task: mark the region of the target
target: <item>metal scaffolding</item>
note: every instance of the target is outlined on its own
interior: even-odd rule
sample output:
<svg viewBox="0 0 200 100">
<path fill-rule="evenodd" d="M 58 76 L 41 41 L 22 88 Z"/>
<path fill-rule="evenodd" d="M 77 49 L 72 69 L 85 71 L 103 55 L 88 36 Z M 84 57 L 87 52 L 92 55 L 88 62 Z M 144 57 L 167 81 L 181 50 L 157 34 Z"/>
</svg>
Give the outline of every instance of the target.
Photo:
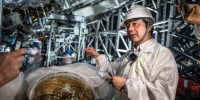
<svg viewBox="0 0 200 100">
<path fill-rule="evenodd" d="M 1 43 L 2 33 L 2 17 L 3 11 L 2 13 L 3 9 L 2 11 L 3 7 L 2 0 L 0 0 L 0 41 Z"/>
<path fill-rule="evenodd" d="M 161 44 L 169 47 L 171 42 L 172 42 L 170 32 L 173 28 L 172 29 L 173 21 L 169 20 L 174 16 L 175 11 L 174 10 L 174 5 L 172 5 L 172 1 L 168 2 L 169 1 L 153 0 L 149 1 L 143 0 L 137 1 L 127 0 L 123 2 L 122 1 L 120 5 L 114 9 L 112 9 L 112 12 L 108 13 L 105 12 L 103 17 L 93 21 L 86 25 L 88 26 L 90 35 L 91 34 L 95 34 L 96 32 L 95 42 L 95 46 L 93 47 L 99 51 L 104 51 L 104 52 L 107 56 L 111 60 L 112 51 L 117 51 L 119 57 L 129 50 L 131 49 L 131 42 L 127 40 L 126 34 L 126 30 L 124 27 L 120 27 L 120 24 L 124 18 L 125 15 L 128 11 L 131 4 L 137 4 L 145 6 L 145 7 L 151 11 L 157 21 L 154 24 L 154 36 Z M 101 44 L 103 48 L 97 48 L 101 46 L 97 46 Z M 170 11 L 169 16 L 167 11 Z M 107 43 L 107 40 L 109 40 L 109 43 Z M 104 45 L 104 44 L 108 44 L 109 45 Z M 105 41 L 101 41 L 104 40 L 105 38 Z M 93 31 L 96 30 L 95 32 Z"/>
<path fill-rule="evenodd" d="M 181 15 L 177 10 L 172 0 L 77 0 L 73 1 L 65 0 L 53 0 L 59 6 L 52 5 L 49 7 L 50 0 L 41 0 L 42 5 L 36 5 L 38 6 L 30 5 L 24 5 L 19 9 L 24 9 L 25 15 L 29 18 L 34 14 L 37 16 L 36 19 L 38 18 L 38 26 L 41 28 L 35 31 L 41 31 L 43 35 L 48 35 L 49 39 L 47 44 L 47 67 L 51 63 L 52 54 L 55 59 L 64 57 L 56 54 L 60 49 L 64 49 L 60 51 L 66 51 L 66 49 L 71 49 L 77 54 L 76 59 L 77 62 L 83 62 L 86 57 L 84 51 L 85 47 L 93 46 L 99 53 L 104 54 L 108 57 L 109 61 L 115 60 L 115 57 L 113 56 L 114 52 L 117 53 L 117 56 L 120 57 L 132 48 L 132 44 L 129 40 L 127 36 L 126 28 L 119 25 L 123 20 L 129 9 L 132 4 L 137 4 L 142 5 L 149 9 L 155 18 L 155 22 L 153 25 L 154 30 L 153 32 L 153 36 L 158 42 L 167 47 L 171 48 L 177 60 L 179 67 L 183 67 L 181 61 L 190 62 L 193 58 L 192 64 L 195 64 L 195 61 L 199 61 L 200 57 L 200 52 L 199 45 L 196 43 L 200 40 L 195 39 L 192 33 L 193 27 L 191 24 L 184 22 Z M 47 28 L 48 24 L 45 26 L 41 20 L 43 16 L 48 22 L 48 18 L 53 14 L 54 18 L 50 20 L 58 20 L 56 21 L 66 25 L 64 26 L 59 26 L 57 30 L 64 30 L 62 31 L 52 32 L 50 28 Z M 73 25 L 69 25 L 69 20 L 73 22 L 78 19 L 71 17 L 67 15 L 72 15 L 76 16 L 80 16 L 85 18 L 85 28 L 81 23 L 77 23 Z M 56 35 L 60 35 L 62 42 L 56 43 L 56 47 L 52 52 L 51 48 L 51 44 L 55 41 L 54 38 Z M 0 22 L 2 21 L 2 5 L 0 9 Z M 17 5 L 21 5 L 20 2 L 13 7 L 17 9 Z M 94 58 L 90 63 L 95 64 Z M 1 31 L 1 27 L 0 30 L 0 39 L 2 34 Z M 197 48 L 192 49 L 195 45 Z M 25 9 L 29 6 L 33 7 Z M 63 38 L 61 34 L 65 35 Z M 0 2 L 1 6 L 3 2 Z M 29 20 L 32 25 L 33 23 Z M 12 7 L 11 5 L 7 7 Z M 0 28 L 2 25 L 0 23 Z M 23 1 L 29 1 L 25 0 Z"/>
<path fill-rule="evenodd" d="M 193 34 L 191 34 L 193 29 L 193 27 L 188 23 L 184 23 L 182 17 L 173 3 L 173 1 L 161 0 L 152 0 L 146 1 L 148 0 L 132 1 L 126 0 L 125 2 L 121 2 L 121 5 L 120 5 L 114 9 L 112 9 L 113 11 L 109 13 L 104 12 L 104 17 L 100 18 L 89 23 L 87 25 L 89 32 L 88 36 L 85 37 L 89 39 L 87 40 L 86 44 L 89 42 L 90 46 L 94 46 L 97 51 L 106 55 L 110 61 L 114 60 L 113 55 L 113 51 L 116 51 L 119 57 L 121 56 L 129 50 L 131 49 L 132 45 L 131 46 L 132 43 L 127 39 L 126 28 L 122 27 L 119 26 L 122 21 L 131 4 L 137 4 L 145 6 L 145 7 L 151 11 L 156 20 L 157 21 L 153 24 L 154 28 L 154 38 L 163 45 L 170 48 L 174 54 L 174 56 L 180 61 L 177 61 L 178 67 L 181 68 L 187 66 L 188 66 L 187 69 L 190 65 L 191 64 L 195 64 L 192 66 L 195 66 L 196 62 L 198 62 L 200 58 L 200 49 L 198 44 L 196 43 L 200 40 L 195 39 Z M 183 61 L 188 63 L 184 66 L 182 63 Z M 191 74 L 192 72 L 189 74 L 191 75 L 199 75 L 199 73 L 193 74 Z M 195 46 L 198 46 L 194 49 L 190 49 Z M 190 31 L 185 31 L 188 27 Z M 93 44 L 90 42 L 92 42 L 96 43 L 94 45 L 90 45 Z M 185 72 L 185 70 L 182 71 Z M 92 34 L 94 35 L 89 35 Z M 94 63 L 96 62 L 91 62 Z M 180 46 L 181 43 L 181 47 Z"/>
</svg>

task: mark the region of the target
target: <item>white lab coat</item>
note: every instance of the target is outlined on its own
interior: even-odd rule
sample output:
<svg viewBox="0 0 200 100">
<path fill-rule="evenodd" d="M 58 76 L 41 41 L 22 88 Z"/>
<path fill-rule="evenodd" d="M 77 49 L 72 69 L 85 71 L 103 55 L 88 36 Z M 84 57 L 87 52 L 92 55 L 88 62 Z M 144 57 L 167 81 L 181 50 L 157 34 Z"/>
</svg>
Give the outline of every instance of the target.
<svg viewBox="0 0 200 100">
<path fill-rule="evenodd" d="M 195 36 L 199 41 L 200 39 L 200 25 L 195 24 L 194 27 L 194 31 L 193 31 Z"/>
<path fill-rule="evenodd" d="M 142 44 L 136 49 L 135 47 L 134 50 L 130 51 L 124 56 L 113 62 L 109 62 L 106 57 L 107 56 L 101 55 L 96 58 L 97 68 L 98 68 L 98 72 L 103 78 L 109 77 L 108 72 L 112 73 L 115 76 L 121 76 L 127 79 L 126 84 L 125 82 L 125 87 L 126 88 L 121 91 L 117 91 L 117 89 L 115 95 L 115 100 L 129 100 L 127 99 L 136 100 L 174 100 L 176 92 L 178 80 L 178 72 L 176 63 L 174 58 L 171 52 L 166 48 L 162 46 L 154 39 L 150 39 Z M 138 56 L 137 60 L 133 63 L 132 61 L 126 62 L 128 61 L 127 57 L 134 52 Z M 124 67 L 124 71 L 122 71 L 124 65 L 127 65 Z M 140 48 L 140 51 L 137 49 Z"/>
</svg>

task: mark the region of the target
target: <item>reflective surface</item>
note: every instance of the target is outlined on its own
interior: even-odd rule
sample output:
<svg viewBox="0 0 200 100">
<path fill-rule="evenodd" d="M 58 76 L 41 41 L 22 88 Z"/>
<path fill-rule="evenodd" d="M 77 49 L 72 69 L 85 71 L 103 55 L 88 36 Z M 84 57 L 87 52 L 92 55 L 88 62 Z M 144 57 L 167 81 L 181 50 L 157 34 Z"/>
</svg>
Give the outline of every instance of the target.
<svg viewBox="0 0 200 100">
<path fill-rule="evenodd" d="M 37 86 L 35 88 L 35 93 L 33 97 L 33 100 L 94 100 L 94 97 L 92 89 L 81 79 L 74 75 L 67 73 L 56 73 L 58 74 L 50 75 L 41 80 Z"/>
</svg>

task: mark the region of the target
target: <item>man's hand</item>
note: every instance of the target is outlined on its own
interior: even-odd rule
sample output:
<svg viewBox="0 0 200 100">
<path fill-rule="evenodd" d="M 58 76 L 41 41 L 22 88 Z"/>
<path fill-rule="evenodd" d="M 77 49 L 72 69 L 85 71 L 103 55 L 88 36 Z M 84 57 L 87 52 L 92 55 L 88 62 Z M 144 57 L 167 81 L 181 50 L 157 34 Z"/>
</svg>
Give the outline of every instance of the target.
<svg viewBox="0 0 200 100">
<path fill-rule="evenodd" d="M 191 12 L 189 14 L 185 12 L 185 8 L 183 4 L 174 3 L 176 4 L 174 5 L 177 5 L 178 10 L 183 16 L 184 20 L 190 23 L 195 24 L 200 24 L 200 5 L 196 4 L 189 4 L 187 5 L 191 8 Z"/>
<path fill-rule="evenodd" d="M 118 90 L 123 89 L 121 88 L 125 85 L 126 79 L 122 77 L 116 76 L 111 77 L 107 78 L 108 81 L 112 81 L 112 84 L 114 88 Z"/>
<path fill-rule="evenodd" d="M 25 49 L 21 49 L 16 51 L 15 51 L 5 54 L 0 55 L 0 87 L 2 86 L 13 79 L 17 77 L 20 71 L 20 69 L 22 65 L 23 59 L 24 61 L 24 56 L 21 55 L 23 54 L 27 51 Z"/>
<path fill-rule="evenodd" d="M 87 47 L 89 48 L 85 48 L 86 54 L 88 56 L 93 57 L 91 58 L 95 58 L 101 55 L 92 47 Z"/>
</svg>

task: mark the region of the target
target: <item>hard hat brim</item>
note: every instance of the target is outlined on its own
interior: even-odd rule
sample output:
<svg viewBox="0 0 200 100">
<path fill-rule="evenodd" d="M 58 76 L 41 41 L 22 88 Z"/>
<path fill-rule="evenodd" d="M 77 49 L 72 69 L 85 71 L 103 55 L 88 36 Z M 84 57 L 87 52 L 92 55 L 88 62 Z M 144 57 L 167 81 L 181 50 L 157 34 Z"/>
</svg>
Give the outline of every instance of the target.
<svg viewBox="0 0 200 100">
<path fill-rule="evenodd" d="M 138 20 L 139 19 L 148 18 L 152 19 L 152 20 L 154 24 L 155 20 L 153 17 L 135 17 L 137 18 L 132 18 L 126 19 L 120 23 L 121 28 L 122 27 L 125 27 L 128 22 Z"/>
</svg>

